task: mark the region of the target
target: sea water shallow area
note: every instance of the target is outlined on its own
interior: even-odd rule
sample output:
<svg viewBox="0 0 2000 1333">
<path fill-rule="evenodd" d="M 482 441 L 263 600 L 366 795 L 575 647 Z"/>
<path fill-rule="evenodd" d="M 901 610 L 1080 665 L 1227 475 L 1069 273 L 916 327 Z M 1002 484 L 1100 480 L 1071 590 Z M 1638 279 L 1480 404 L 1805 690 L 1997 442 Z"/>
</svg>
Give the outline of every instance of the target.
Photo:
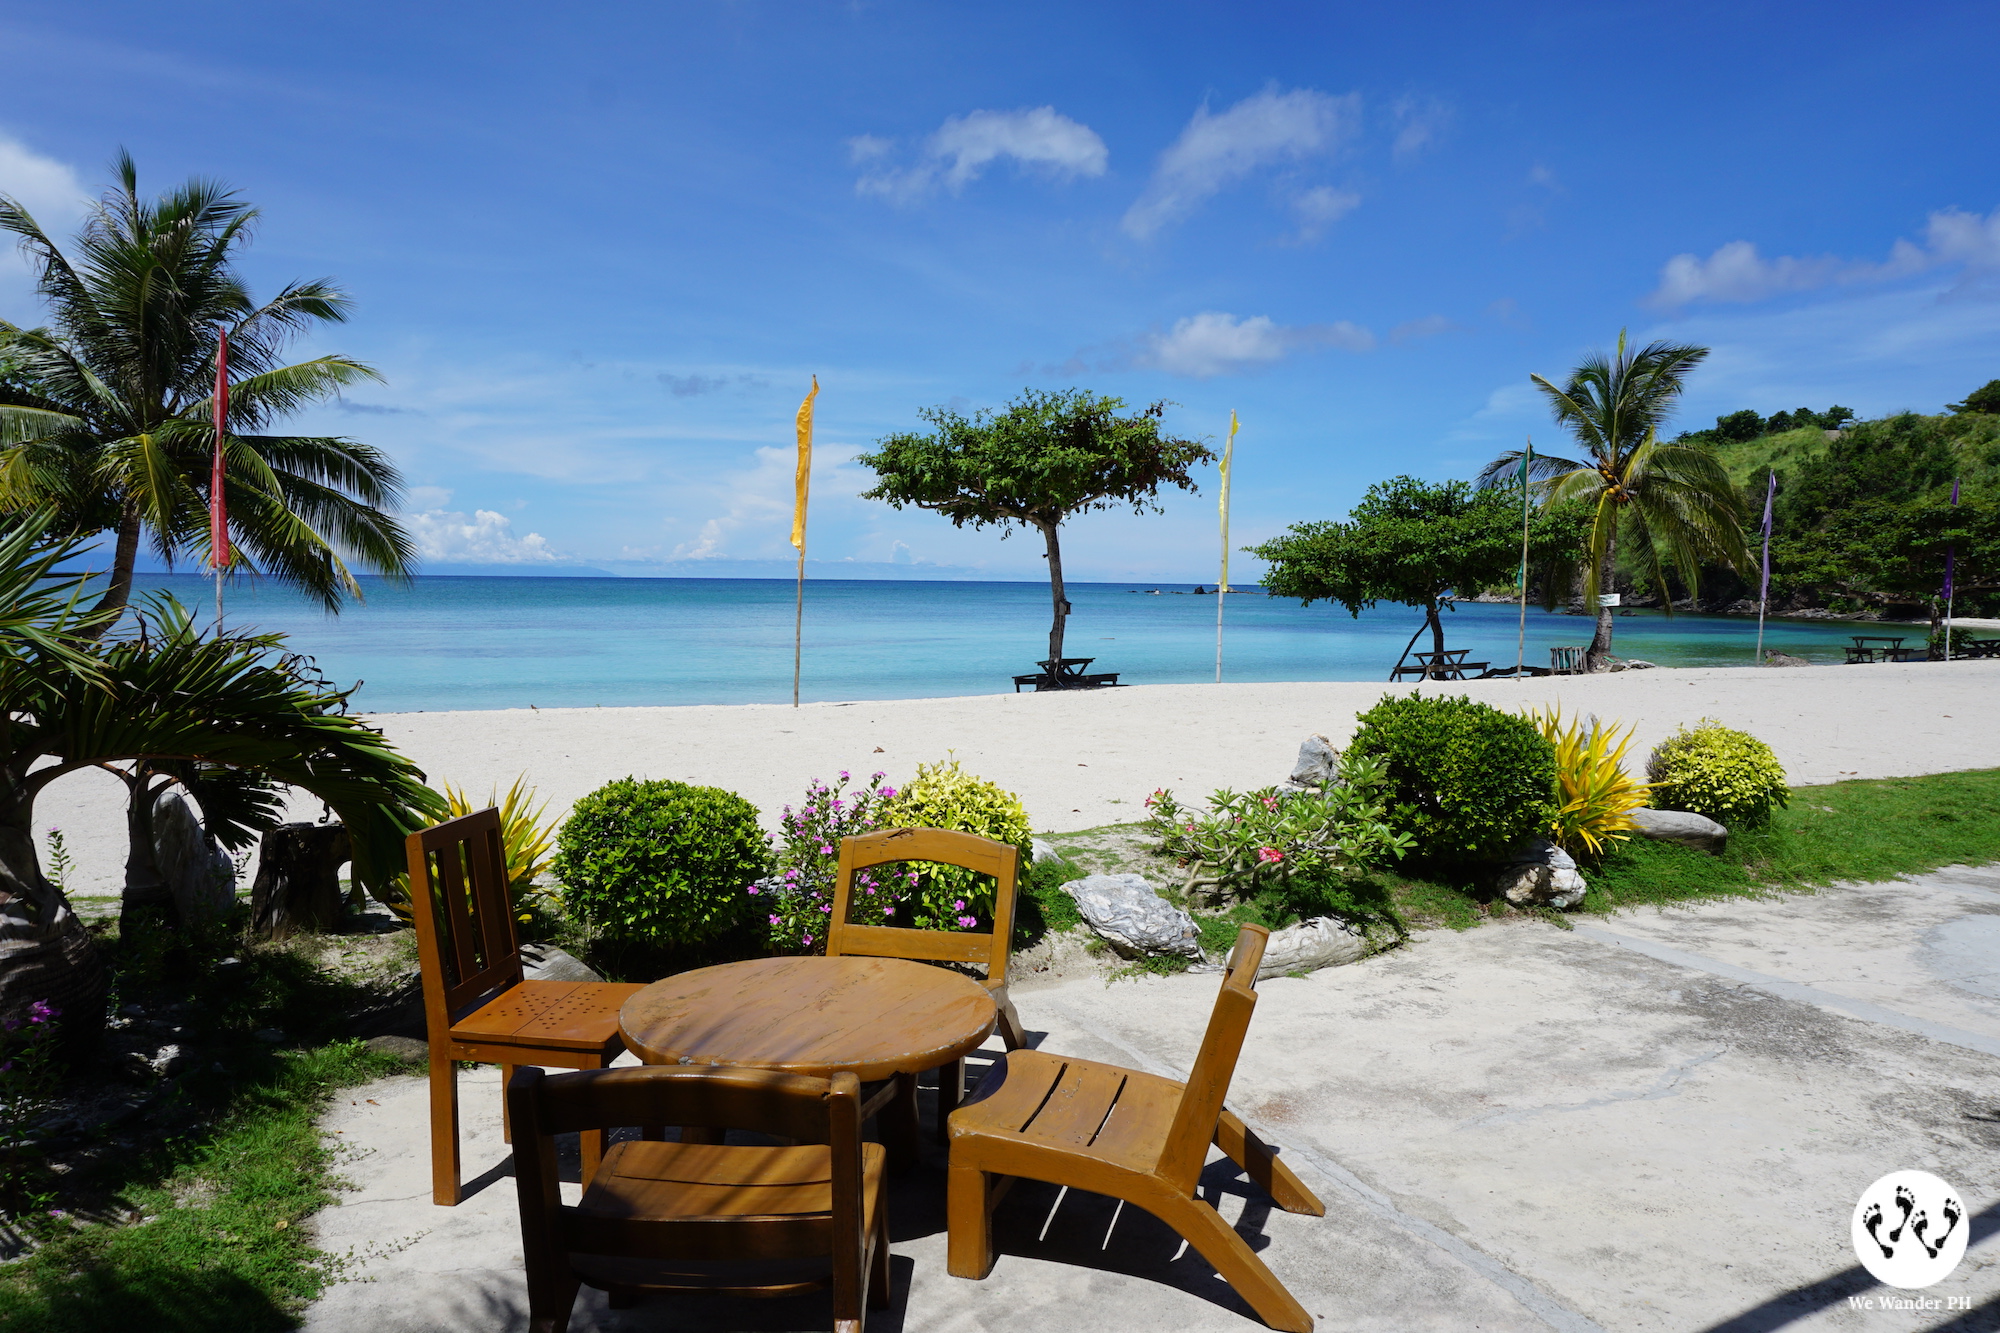
<svg viewBox="0 0 2000 1333">
<path fill-rule="evenodd" d="M 226 591 L 229 627 L 281 631 L 341 684 L 363 681 L 354 705 L 367 712 L 514 708 L 790 702 L 795 585 L 788 580 L 421 576 L 406 586 L 364 577 L 365 600 L 332 617 L 285 589 L 246 581 Z M 1050 602 L 1045 583 L 811 580 L 806 584 L 801 699 L 808 701 L 946 697 L 1006 691 L 1045 654 Z M 1344 610 L 1238 592 L 1225 599 L 1224 679 L 1239 682 L 1383 680 L 1421 621 L 1420 612 L 1386 604 L 1352 618 Z M 1066 653 L 1133 684 L 1195 683 L 1214 679 L 1216 599 L 1173 584 L 1071 583 Z M 1632 611 L 1618 619 L 1614 652 L 1665 666 L 1750 666 L 1758 628 L 1753 618 Z M 1446 617 L 1447 645 L 1501 666 L 1514 662 L 1519 615 L 1514 605 L 1461 604 Z M 1765 625 L 1765 646 L 1819 662 L 1836 662 L 1855 630 L 1923 636 L 1924 628 L 1773 619 Z M 1588 643 L 1589 620 L 1529 607 L 1524 660 L 1546 666 L 1551 646 Z M 211 582 L 197 575 L 140 575 L 138 592 L 169 591 L 205 617 L 212 605 Z"/>
</svg>

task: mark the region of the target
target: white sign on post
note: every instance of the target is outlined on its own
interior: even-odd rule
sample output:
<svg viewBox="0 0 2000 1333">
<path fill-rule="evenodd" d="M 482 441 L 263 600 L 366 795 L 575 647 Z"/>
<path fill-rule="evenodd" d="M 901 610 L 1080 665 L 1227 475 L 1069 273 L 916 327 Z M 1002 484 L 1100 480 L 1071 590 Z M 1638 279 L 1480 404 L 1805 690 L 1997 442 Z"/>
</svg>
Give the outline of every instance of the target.
<svg viewBox="0 0 2000 1333">
<path fill-rule="evenodd" d="M 1598 600 L 1601 607 L 1608 607 L 1615 608 L 1620 607 L 1622 603 L 1620 594 L 1612 593 L 1604 593 L 1599 596 Z"/>
</svg>

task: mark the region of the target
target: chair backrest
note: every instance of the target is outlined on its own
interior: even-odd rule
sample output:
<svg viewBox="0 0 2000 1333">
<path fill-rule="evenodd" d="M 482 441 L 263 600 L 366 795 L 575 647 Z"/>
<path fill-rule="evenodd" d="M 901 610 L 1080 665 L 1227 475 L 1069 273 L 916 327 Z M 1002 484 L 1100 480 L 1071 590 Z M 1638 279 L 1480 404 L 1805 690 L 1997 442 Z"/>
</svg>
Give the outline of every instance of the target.
<svg viewBox="0 0 2000 1333">
<path fill-rule="evenodd" d="M 1577 670 L 1587 651 L 1586 647 L 1574 646 L 1572 647 L 1554 647 L 1550 649 L 1552 671 L 1559 673 L 1572 673 Z"/>
<path fill-rule="evenodd" d="M 446 1028 L 463 1010 L 482 999 L 521 983 L 523 974 L 507 877 L 499 810 L 489 807 L 409 835 L 406 841 L 412 914 L 416 925 L 427 1015 L 434 1040 L 441 1040 L 437 1027 L 440 1018 Z"/>
<path fill-rule="evenodd" d="M 520 1209 L 530 1271 L 570 1254 L 687 1260 L 845 1258 L 857 1263 L 863 1252 L 863 1175 L 859 1081 L 848 1071 L 823 1079 L 743 1067 L 643 1066 L 550 1075 L 538 1067 L 522 1066 L 507 1086 Z M 652 1182 L 658 1187 L 695 1195 L 677 1200 L 676 1218 L 625 1218 L 585 1212 L 561 1202 L 555 1135 L 638 1124 L 656 1124 L 743 1129 L 830 1148 L 828 1175 L 801 1180 L 796 1152 L 744 1170 L 735 1183 L 686 1184 Z M 823 1211 L 799 1211 L 797 1200 L 824 1185 L 831 1205 Z"/>
<path fill-rule="evenodd" d="M 1255 981 L 1270 933 L 1264 926 L 1241 925 L 1204 1038 L 1155 1168 L 1158 1174 L 1191 1194 L 1203 1168 L 1255 1005 Z"/>
<path fill-rule="evenodd" d="M 929 828 L 902 828 L 843 838 L 841 843 L 826 953 L 943 961 L 985 962 L 989 982 L 1005 983 L 1016 899 L 1019 851 L 1015 846 L 967 833 Z M 855 873 L 874 865 L 906 861 L 926 861 L 958 866 L 993 877 L 996 882 L 991 934 L 851 924 L 849 920 Z"/>
</svg>

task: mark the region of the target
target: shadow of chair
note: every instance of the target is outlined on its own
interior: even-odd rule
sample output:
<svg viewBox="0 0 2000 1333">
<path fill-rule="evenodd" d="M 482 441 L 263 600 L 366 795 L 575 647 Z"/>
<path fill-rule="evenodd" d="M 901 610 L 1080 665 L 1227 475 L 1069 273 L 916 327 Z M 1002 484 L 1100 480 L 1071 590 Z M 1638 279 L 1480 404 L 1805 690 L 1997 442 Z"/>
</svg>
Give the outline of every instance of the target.
<svg viewBox="0 0 2000 1333">
<path fill-rule="evenodd" d="M 975 835 L 948 830 L 900 828 L 842 839 L 826 943 L 827 956 L 852 955 L 983 964 L 987 973 L 982 983 L 999 1011 L 997 1029 L 1010 1052 L 1027 1045 L 1019 1018 L 1008 997 L 1006 977 L 1016 903 L 1019 853 L 1016 847 Z M 883 864 L 922 860 L 965 868 L 995 879 L 991 932 L 981 933 L 851 924 L 856 873 Z M 917 1074 L 902 1074 L 870 1095 L 863 1114 L 891 1107 L 894 1120 L 912 1134 L 917 1123 L 916 1100 Z M 948 1118 L 963 1096 L 964 1061 L 960 1058 L 938 1069 L 938 1134 L 943 1140 Z"/>
<path fill-rule="evenodd" d="M 530 1066 L 516 1071 L 506 1087 L 507 1104 L 516 1132 L 516 1175 L 533 1332 L 554 1333 L 567 1327 L 579 1285 L 605 1290 L 614 1308 L 628 1307 L 648 1292 L 779 1297 L 831 1287 L 835 1333 L 860 1333 L 869 1307 L 886 1308 L 891 1301 L 883 1147 L 862 1141 L 859 1083 L 851 1072 L 820 1079 L 750 1068 L 651 1066 L 551 1075 Z M 611 1147 L 574 1207 L 562 1204 L 555 1135 L 588 1134 L 637 1123 L 693 1125 L 719 1134 L 733 1128 L 791 1141 L 787 1146 L 726 1145 L 710 1142 L 624 1141 Z"/>
<path fill-rule="evenodd" d="M 535 1064 L 577 1069 L 602 1069 L 626 1050 L 618 1026 L 619 1007 L 642 986 L 633 984 L 527 980 L 524 975 L 509 891 L 499 812 L 490 807 L 410 835 L 406 843 L 428 1039 L 433 1197 L 438 1205 L 455 1205 L 462 1199 L 456 1061 L 500 1063 L 504 1083 L 516 1065 Z M 587 1182 L 601 1155 L 601 1135 L 591 1133 L 582 1139 L 583 1177 Z"/>
<path fill-rule="evenodd" d="M 1237 1232 L 1197 1191 L 1210 1144 L 1218 1147 L 1286 1211 L 1321 1216 L 1325 1207 L 1223 1103 L 1256 1001 L 1254 983 L 1269 931 L 1248 924 L 1241 928 L 1197 1059 L 1186 1084 L 1122 1068 L 1033 1050 L 1016 1050 L 1001 1058 L 972 1097 L 949 1120 L 948 1269 L 954 1276 L 983 1279 L 994 1265 L 991 1213 L 1013 1178 L 1026 1178 L 1111 1196 L 1146 1210 L 1183 1237 L 1272 1328 L 1309 1333 L 1314 1321 Z"/>
</svg>

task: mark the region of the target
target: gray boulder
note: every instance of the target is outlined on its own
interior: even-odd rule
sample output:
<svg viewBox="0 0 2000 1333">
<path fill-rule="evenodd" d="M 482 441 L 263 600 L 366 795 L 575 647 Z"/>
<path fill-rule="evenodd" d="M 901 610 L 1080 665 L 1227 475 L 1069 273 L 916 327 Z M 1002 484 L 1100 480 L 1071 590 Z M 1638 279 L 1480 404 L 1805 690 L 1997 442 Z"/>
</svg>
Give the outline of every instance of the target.
<svg viewBox="0 0 2000 1333">
<path fill-rule="evenodd" d="M 1726 848 L 1728 828 L 1715 821 L 1697 813 L 1639 808 L 1630 811 L 1638 832 L 1647 837 L 1721 855 Z"/>
<path fill-rule="evenodd" d="M 562 949 L 544 943 L 532 942 L 523 944 L 520 949 L 525 979 L 533 980 L 577 982 L 603 982 L 602 975 Z"/>
<path fill-rule="evenodd" d="M 1535 838 L 1517 847 L 1495 875 L 1494 888 L 1516 907 L 1547 906 L 1566 911 L 1581 903 L 1587 887 L 1573 859 L 1562 849 L 1547 839 Z"/>
<path fill-rule="evenodd" d="M 1767 667 L 1801 667 L 1813 665 L 1808 660 L 1776 651 L 1767 651 L 1761 665 Z"/>
<path fill-rule="evenodd" d="M 1032 864 L 1041 864 L 1046 862 L 1057 861 L 1062 859 L 1050 843 L 1040 838 L 1031 839 L 1030 847 Z"/>
<path fill-rule="evenodd" d="M 1182 956 L 1200 961 L 1203 957 L 1192 916 L 1159 897 L 1153 886 L 1138 874 L 1093 874 L 1066 884 L 1088 926 L 1125 958 L 1157 953 Z"/>
<path fill-rule="evenodd" d="M 1260 979 L 1351 963 L 1367 955 L 1368 944 L 1364 934 L 1356 928 L 1335 918 L 1313 918 L 1271 933 L 1257 974 Z"/>
<path fill-rule="evenodd" d="M 153 809 L 152 830 L 156 864 L 171 893 L 182 921 L 210 920 L 226 913 L 235 905 L 236 879 L 234 866 L 227 852 L 207 834 L 194 810 L 179 792 L 170 789 L 158 795 Z"/>
<path fill-rule="evenodd" d="M 1301 745 L 1295 765 L 1289 777 L 1290 784 L 1301 787 L 1322 787 L 1333 780 L 1338 770 L 1339 753 L 1325 735 L 1314 734 L 1307 737 Z"/>
</svg>

